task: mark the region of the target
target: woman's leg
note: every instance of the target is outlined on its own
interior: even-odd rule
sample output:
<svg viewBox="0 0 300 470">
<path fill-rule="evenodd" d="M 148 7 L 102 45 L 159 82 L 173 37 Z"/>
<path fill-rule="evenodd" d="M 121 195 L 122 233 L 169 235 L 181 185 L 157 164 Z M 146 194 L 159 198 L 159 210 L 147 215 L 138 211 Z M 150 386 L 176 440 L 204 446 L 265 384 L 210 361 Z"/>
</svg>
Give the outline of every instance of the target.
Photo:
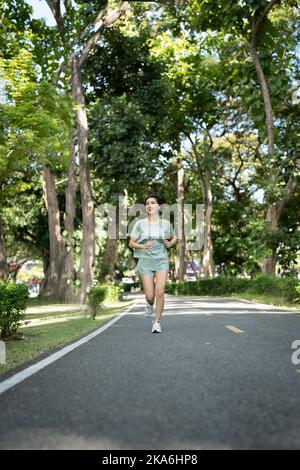
<svg viewBox="0 0 300 470">
<path fill-rule="evenodd" d="M 165 286 L 168 274 L 167 270 L 163 271 L 160 271 L 156 273 L 155 292 L 156 302 L 156 306 L 155 319 L 158 323 L 160 320 L 162 315 L 164 304 L 164 298 Z"/>
<path fill-rule="evenodd" d="M 155 296 L 154 281 L 154 276 L 152 275 L 141 275 L 142 285 L 143 283 L 143 288 L 146 299 L 149 304 L 153 305 Z"/>
</svg>

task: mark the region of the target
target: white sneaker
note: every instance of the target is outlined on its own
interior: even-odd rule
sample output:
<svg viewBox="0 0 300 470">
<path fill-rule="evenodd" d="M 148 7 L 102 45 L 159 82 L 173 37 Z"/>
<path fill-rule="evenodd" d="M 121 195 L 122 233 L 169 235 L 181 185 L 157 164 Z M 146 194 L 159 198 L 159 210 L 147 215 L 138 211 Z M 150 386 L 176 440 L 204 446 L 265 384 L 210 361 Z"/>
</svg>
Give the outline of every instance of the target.
<svg viewBox="0 0 300 470">
<path fill-rule="evenodd" d="M 148 303 L 147 302 L 145 309 L 145 314 L 147 318 L 152 318 L 153 312 L 153 305 L 152 305 Z"/>
<path fill-rule="evenodd" d="M 161 325 L 159 322 L 154 321 L 152 325 L 152 333 L 160 333 L 162 332 Z"/>
</svg>

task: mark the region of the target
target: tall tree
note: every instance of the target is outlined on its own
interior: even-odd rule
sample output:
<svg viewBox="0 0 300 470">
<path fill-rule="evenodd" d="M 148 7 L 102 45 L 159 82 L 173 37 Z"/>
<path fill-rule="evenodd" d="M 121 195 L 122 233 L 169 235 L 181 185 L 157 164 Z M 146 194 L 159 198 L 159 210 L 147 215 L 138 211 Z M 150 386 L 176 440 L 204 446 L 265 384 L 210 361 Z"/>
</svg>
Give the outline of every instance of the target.
<svg viewBox="0 0 300 470">
<path fill-rule="evenodd" d="M 282 58 L 290 60 L 290 56 L 284 53 L 290 48 L 285 46 L 289 41 L 294 42 L 296 37 L 292 34 L 287 42 L 282 43 L 282 29 L 280 32 L 280 22 L 275 15 L 282 9 L 297 29 L 295 19 L 298 15 L 297 11 L 297 2 L 291 1 L 284 3 L 278 0 L 260 0 L 253 2 L 230 1 L 225 4 L 215 0 L 208 1 L 196 0 L 191 2 L 191 6 L 188 12 L 192 23 L 198 31 L 213 29 L 227 33 L 231 40 L 246 45 L 251 56 L 256 74 L 256 80 L 259 84 L 265 117 L 265 127 L 268 145 L 268 161 L 278 160 L 278 144 L 275 140 L 274 125 L 274 105 L 277 100 L 278 84 L 281 89 L 280 96 L 282 96 L 282 91 L 289 82 L 288 68 L 282 66 Z M 277 172 L 275 167 L 270 176 L 270 190 L 266 195 L 266 231 L 275 232 L 282 209 L 294 192 L 297 184 L 295 174 L 290 177 L 277 202 L 267 198 L 268 194 L 273 192 L 272 188 L 277 185 L 276 176 Z M 274 275 L 276 259 L 274 251 L 270 257 L 266 257 L 262 263 L 262 270 L 266 273 Z M 256 102 L 255 93 L 250 92 L 250 87 L 247 87 L 248 102 Z M 255 119 L 261 132 L 260 115 Z M 250 75 L 243 79 L 244 84 L 251 81 Z M 234 72 L 240 78 L 239 69 Z M 272 77 L 275 72 L 281 77 Z M 273 82 L 272 91 L 270 83 L 273 78 Z M 276 69 L 274 65 L 278 59 L 278 63 Z M 280 80 L 282 76 L 285 76 L 284 81 Z M 274 85 L 276 78 L 278 83 Z M 296 165 L 294 173 L 297 173 Z"/>
<path fill-rule="evenodd" d="M 39 82 L 36 79 L 38 72 L 33 61 L 32 55 L 27 51 L 21 49 L 17 55 L 9 59 L 0 59 L 1 73 L 5 88 L 1 105 L 0 133 L 0 181 L 1 185 L 0 192 L 1 199 L 9 197 L 9 188 L 11 183 L 15 185 L 14 175 L 30 167 L 40 168 L 48 162 L 58 162 L 62 163 L 66 156 L 64 148 L 67 141 L 71 123 L 70 112 L 70 103 L 66 95 L 61 94 L 49 83 L 43 80 Z"/>
<path fill-rule="evenodd" d="M 100 8 L 96 11 L 99 2 L 76 10 L 70 2 L 64 2 L 65 10 L 63 15 L 60 0 L 47 0 L 56 22 L 57 28 L 65 53 L 65 60 L 59 67 L 57 71 L 57 78 L 64 69 L 70 70 L 70 83 L 75 104 L 76 123 L 78 148 L 82 218 L 82 242 L 80 264 L 78 273 L 80 284 L 79 302 L 83 303 L 87 292 L 92 282 L 95 253 L 95 231 L 94 208 L 92 193 L 90 171 L 88 159 L 88 124 L 84 93 L 82 84 L 81 71 L 88 57 L 105 29 L 111 27 L 128 9 L 129 5 L 126 1 L 114 10 L 109 9 L 107 1 L 100 2 Z M 80 15 L 84 16 L 85 24 L 83 28 L 78 28 Z M 91 19 L 90 10 L 95 11 L 95 16 Z M 69 176 L 73 182 L 74 177 L 69 172 Z M 70 157 L 70 162 L 74 161 L 74 156 Z"/>
</svg>

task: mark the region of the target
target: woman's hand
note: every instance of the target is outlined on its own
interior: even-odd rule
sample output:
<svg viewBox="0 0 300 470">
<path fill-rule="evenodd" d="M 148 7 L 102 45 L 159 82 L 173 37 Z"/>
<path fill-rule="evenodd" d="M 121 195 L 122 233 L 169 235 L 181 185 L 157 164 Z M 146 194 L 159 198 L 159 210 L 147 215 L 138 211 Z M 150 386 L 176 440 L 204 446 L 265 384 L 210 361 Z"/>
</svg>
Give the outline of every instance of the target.
<svg viewBox="0 0 300 470">
<path fill-rule="evenodd" d="M 170 240 L 166 239 L 165 238 L 163 242 L 166 248 L 170 248 L 174 245 L 173 244 Z"/>
<path fill-rule="evenodd" d="M 152 248 L 150 247 L 154 244 L 154 240 L 151 240 L 147 241 L 144 245 L 145 250 L 147 248 Z"/>
</svg>

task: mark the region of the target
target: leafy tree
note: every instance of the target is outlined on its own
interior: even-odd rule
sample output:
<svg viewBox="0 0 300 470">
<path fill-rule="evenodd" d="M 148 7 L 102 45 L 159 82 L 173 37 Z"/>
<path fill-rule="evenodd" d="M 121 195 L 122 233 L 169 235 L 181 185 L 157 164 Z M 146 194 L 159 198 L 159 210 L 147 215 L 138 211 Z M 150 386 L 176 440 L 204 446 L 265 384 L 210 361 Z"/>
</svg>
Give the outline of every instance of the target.
<svg viewBox="0 0 300 470">
<path fill-rule="evenodd" d="M 71 122 L 70 111 L 70 102 L 64 94 L 58 92 L 53 85 L 45 81 L 37 81 L 38 71 L 33 63 L 31 54 L 25 50 L 20 50 L 18 54 L 10 59 L 0 58 L 1 79 L 4 86 L 2 92 L 0 126 L 0 197 L 3 203 L 10 195 L 10 185 L 22 187 L 22 179 L 16 182 L 16 177 L 21 172 L 31 167 L 37 169 L 47 162 L 51 165 L 59 165 L 63 167 L 66 161 L 66 145 L 68 141 Z M 2 251 L 5 249 L 2 242 Z"/>
</svg>

